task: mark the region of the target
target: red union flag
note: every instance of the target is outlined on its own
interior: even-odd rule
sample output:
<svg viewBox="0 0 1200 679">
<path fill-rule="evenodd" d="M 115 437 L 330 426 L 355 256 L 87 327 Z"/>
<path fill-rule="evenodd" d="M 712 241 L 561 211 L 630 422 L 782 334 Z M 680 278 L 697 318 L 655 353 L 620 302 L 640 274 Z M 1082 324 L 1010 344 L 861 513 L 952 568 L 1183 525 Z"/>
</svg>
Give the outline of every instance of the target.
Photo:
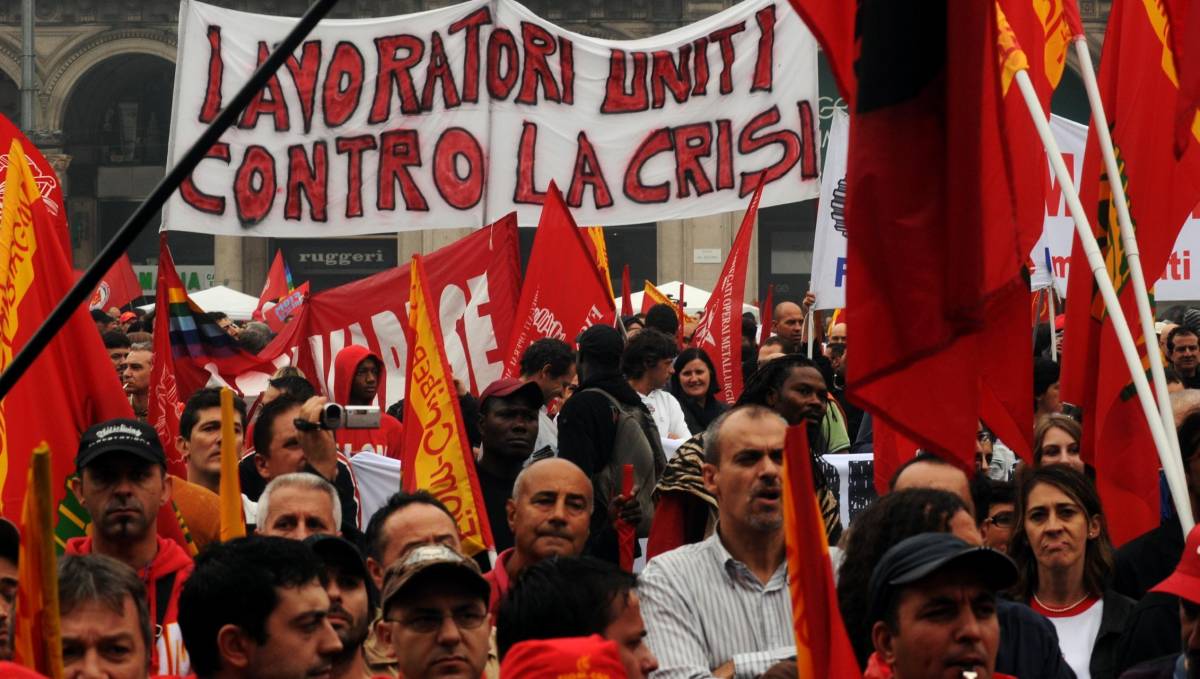
<svg viewBox="0 0 1200 679">
<path fill-rule="evenodd" d="M 112 307 L 123 308 L 143 295 L 141 286 L 127 254 L 123 254 L 104 276 L 94 292 L 89 305 L 90 309 L 107 310 Z"/>
<path fill-rule="evenodd" d="M 584 235 L 574 222 L 556 185 L 551 182 L 541 216 L 527 269 L 506 358 L 504 377 L 519 376 L 519 361 L 526 348 L 536 340 L 549 337 L 559 339 L 573 345 L 579 333 L 606 318 L 611 319 L 616 310 L 614 301 L 584 240 Z"/>
<path fill-rule="evenodd" d="M 751 199 L 716 286 L 706 305 L 703 316 L 693 335 L 692 345 L 705 350 L 716 365 L 721 399 L 730 404 L 734 403 L 742 390 L 741 354 L 742 332 L 741 320 L 749 251 L 761 193 L 761 185 Z"/>
<path fill-rule="evenodd" d="M 419 489 L 428 490 L 444 503 L 454 517 L 462 539 L 464 553 L 471 555 L 495 548 L 461 410 L 444 350 L 438 314 L 434 314 L 421 256 L 414 254 L 411 266 L 410 313 L 408 321 L 412 346 L 408 359 L 402 475 L 402 488 L 409 492 Z"/>
</svg>

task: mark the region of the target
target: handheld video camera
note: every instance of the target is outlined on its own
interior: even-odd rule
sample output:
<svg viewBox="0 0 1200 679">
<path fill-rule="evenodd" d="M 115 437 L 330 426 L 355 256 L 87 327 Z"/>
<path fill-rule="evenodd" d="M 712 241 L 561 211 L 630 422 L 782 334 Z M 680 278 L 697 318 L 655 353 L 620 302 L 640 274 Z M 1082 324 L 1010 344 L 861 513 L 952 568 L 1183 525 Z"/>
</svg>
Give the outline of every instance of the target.
<svg viewBox="0 0 1200 679">
<path fill-rule="evenodd" d="M 348 406 L 330 402 L 324 406 L 320 417 L 320 427 L 327 430 L 346 429 L 372 429 L 380 427 L 381 421 L 381 411 L 378 407 L 368 406 Z"/>
</svg>

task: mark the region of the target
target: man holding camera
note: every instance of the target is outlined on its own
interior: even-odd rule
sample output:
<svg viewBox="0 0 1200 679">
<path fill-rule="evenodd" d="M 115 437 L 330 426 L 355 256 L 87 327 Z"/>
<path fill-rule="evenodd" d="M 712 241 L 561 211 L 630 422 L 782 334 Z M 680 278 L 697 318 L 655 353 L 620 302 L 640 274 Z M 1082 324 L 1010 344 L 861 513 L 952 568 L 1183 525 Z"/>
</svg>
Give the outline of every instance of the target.
<svg viewBox="0 0 1200 679">
<path fill-rule="evenodd" d="M 387 403 L 375 403 L 379 388 L 386 380 L 386 371 L 381 358 L 365 347 L 357 345 L 350 345 L 341 350 L 335 358 L 335 369 L 333 390 L 335 403 L 345 406 L 374 406 L 382 410 L 387 408 Z M 401 421 L 380 411 L 378 427 L 372 428 L 353 428 L 343 427 L 334 432 L 338 451 L 347 457 L 351 457 L 361 452 L 370 452 L 400 460 L 403 443 L 403 431 Z"/>
</svg>

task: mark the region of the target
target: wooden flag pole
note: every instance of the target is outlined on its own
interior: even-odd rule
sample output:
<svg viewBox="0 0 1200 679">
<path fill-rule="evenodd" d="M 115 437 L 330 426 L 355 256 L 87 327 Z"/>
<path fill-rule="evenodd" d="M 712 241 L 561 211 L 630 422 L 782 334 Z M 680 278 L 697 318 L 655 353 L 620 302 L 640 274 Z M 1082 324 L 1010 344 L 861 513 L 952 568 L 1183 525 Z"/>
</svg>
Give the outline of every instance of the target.
<svg viewBox="0 0 1200 679">
<path fill-rule="evenodd" d="M 1194 523 L 1181 461 L 1168 442 L 1166 429 L 1157 409 L 1132 335 L 1111 280 L 1108 275 L 1103 256 L 1090 226 L 1071 177 L 1026 70 L 1016 71 L 1015 78 L 1045 148 L 1056 178 L 1067 201 L 1087 262 L 1101 293 L 1148 424 L 1185 534 L 1190 530 Z"/>
<path fill-rule="evenodd" d="M 234 419 L 235 415 L 233 390 L 223 387 L 220 392 L 221 426 L 220 458 L 221 462 L 221 473 L 219 490 L 220 510 L 219 537 L 222 542 L 245 536 L 246 531 L 241 499 L 240 481 L 238 473 L 237 438 Z"/>
<path fill-rule="evenodd" d="M 1180 458 L 1180 447 L 1160 352 L 1154 328 L 1154 320 L 1148 297 L 1148 290 L 1140 260 L 1140 254 L 1134 230 L 1107 120 L 1103 107 L 1086 39 L 1082 36 L 1076 36 L 1073 41 L 1076 55 L 1087 94 L 1108 180 L 1112 193 L 1112 203 L 1116 209 L 1122 244 L 1128 264 L 1141 327 L 1144 336 L 1155 393 L 1168 441 L 1176 457 Z"/>
</svg>

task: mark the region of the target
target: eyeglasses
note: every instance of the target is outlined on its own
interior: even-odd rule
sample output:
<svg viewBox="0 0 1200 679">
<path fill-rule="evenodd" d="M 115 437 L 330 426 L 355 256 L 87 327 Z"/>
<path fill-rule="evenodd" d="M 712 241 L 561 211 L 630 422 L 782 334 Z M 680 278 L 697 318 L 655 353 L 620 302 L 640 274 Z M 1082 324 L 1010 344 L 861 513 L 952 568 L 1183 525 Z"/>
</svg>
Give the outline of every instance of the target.
<svg viewBox="0 0 1200 679">
<path fill-rule="evenodd" d="M 991 516 L 987 517 L 984 522 L 989 522 L 998 527 L 1003 528 L 1011 528 L 1014 522 L 1014 513 L 1010 511 L 1003 511 Z"/>
<path fill-rule="evenodd" d="M 417 633 L 426 634 L 435 632 L 441 629 L 447 617 L 451 618 L 457 627 L 464 630 L 477 629 L 488 620 L 488 612 L 471 609 L 453 611 L 450 615 L 429 613 L 423 613 L 404 619 L 384 619 L 388 622 L 397 623 Z"/>
<path fill-rule="evenodd" d="M 995 435 L 989 431 L 983 430 L 979 430 L 976 435 L 977 441 L 982 442 L 989 441 L 994 443 L 996 439 Z"/>
</svg>

